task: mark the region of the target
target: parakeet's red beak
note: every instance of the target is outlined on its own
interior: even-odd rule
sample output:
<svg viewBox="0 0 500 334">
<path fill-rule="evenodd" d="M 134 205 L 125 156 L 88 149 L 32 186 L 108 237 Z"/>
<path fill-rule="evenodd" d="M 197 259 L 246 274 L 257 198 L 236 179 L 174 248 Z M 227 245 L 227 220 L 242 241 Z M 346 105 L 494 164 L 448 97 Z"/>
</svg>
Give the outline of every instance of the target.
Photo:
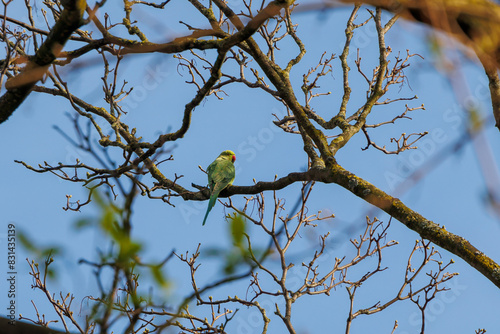
<svg viewBox="0 0 500 334">
<path fill-rule="evenodd" d="M 232 162 L 234 163 L 236 159 L 235 155 L 233 155 L 232 158 Z"/>
</svg>

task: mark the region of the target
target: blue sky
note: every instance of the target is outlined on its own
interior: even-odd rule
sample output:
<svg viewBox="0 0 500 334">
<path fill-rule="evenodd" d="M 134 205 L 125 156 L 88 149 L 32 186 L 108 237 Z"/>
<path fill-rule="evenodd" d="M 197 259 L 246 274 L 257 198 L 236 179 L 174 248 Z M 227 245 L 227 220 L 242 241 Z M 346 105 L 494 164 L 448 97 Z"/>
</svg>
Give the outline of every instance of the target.
<svg viewBox="0 0 500 334">
<path fill-rule="evenodd" d="M 428 32 L 414 24 L 400 21 L 387 35 L 387 42 L 394 49 L 390 59 L 399 52 L 404 55 L 408 49 L 423 56 L 424 60 L 415 57 L 406 72 L 410 84 L 400 90 L 394 86 L 392 96 L 419 96 L 418 100 L 407 102 L 412 108 L 424 103 L 426 109 L 413 112 L 410 120 L 403 120 L 373 132 L 378 141 L 389 145 L 389 137 L 398 137 L 402 133 L 430 131 L 419 144 L 419 150 L 406 151 L 399 155 L 386 155 L 373 149 L 361 151 L 367 143 L 361 133 L 337 154 L 337 160 L 345 168 L 402 200 L 413 209 L 456 234 L 461 235 L 497 262 L 500 258 L 498 245 L 499 220 L 485 202 L 485 183 L 494 181 L 494 175 L 482 176 L 477 157 L 478 152 L 489 152 L 497 165 L 500 158 L 499 133 L 492 123 L 485 125 L 482 135 L 489 147 L 482 142 L 465 144 L 455 155 L 442 154 L 463 135 L 468 119 L 451 88 L 449 78 L 440 70 L 439 59 L 429 51 Z M 18 159 L 34 166 L 45 161 L 51 164 L 72 163 L 76 157 L 92 163 L 89 155 L 74 148 L 52 128 L 56 125 L 71 133 L 72 129 L 65 113 L 72 112 L 68 103 L 61 99 L 33 93 L 1 128 L 0 139 L 2 146 L 0 208 L 2 215 L 2 233 L 6 233 L 8 222 L 27 233 L 40 245 L 60 245 L 66 251 L 55 260 L 59 278 L 50 283 L 51 293 L 74 292 L 79 306 L 83 297 L 96 292 L 95 280 L 89 268 L 76 263 L 81 258 L 96 259 L 96 248 L 105 249 L 109 244 L 97 230 L 75 230 L 74 224 L 78 219 L 98 217 L 96 206 L 83 207 L 80 213 L 62 211 L 68 193 L 75 199 L 85 200 L 86 192 L 79 184 L 65 182 L 50 174 L 36 174 L 13 162 Z M 259 91 L 233 84 L 222 101 L 210 96 L 193 113 L 191 128 L 184 138 L 175 143 L 174 161 L 165 163 L 159 168 L 170 178 L 176 173 L 184 176 L 178 181 L 188 189 L 192 183 L 206 185 L 206 176 L 198 169 L 198 165 L 205 167 L 224 149 L 233 149 L 237 155 L 236 185 L 250 185 L 253 179 L 267 181 L 304 168 L 306 160 L 299 137 L 277 131 L 271 124 L 273 113 L 284 113 L 283 107 L 273 99 Z M 193 252 L 200 242 L 203 250 L 213 247 L 229 247 L 228 225 L 223 219 L 223 208 L 219 202 L 212 211 L 204 228 L 201 224 L 207 203 L 174 200 L 175 208 L 154 200 L 138 198 L 133 216 L 133 237 L 146 243 L 140 258 L 150 261 L 162 259 L 174 249 L 179 253 Z M 121 76 L 135 86 L 135 91 L 124 104 L 129 112 L 124 120 L 147 139 L 153 138 L 161 131 L 179 128 L 184 105 L 194 96 L 195 88 L 182 82 L 187 79 L 171 55 L 128 55 L 121 65 Z M 456 261 L 449 271 L 461 273 L 447 284 L 452 290 L 438 295 L 429 307 L 427 333 L 473 333 L 475 329 L 485 328 L 490 332 L 500 331 L 497 315 L 498 288 L 462 260 L 441 249 L 443 263 L 452 258 Z M 299 266 L 318 245 L 318 232 L 331 231 L 332 244 L 324 264 L 326 269 L 332 258 L 353 253 L 347 240 L 360 234 L 366 214 L 388 222 L 388 216 L 377 211 L 339 186 L 317 184 L 310 200 L 310 212 L 321 211 L 334 213 L 336 218 L 324 221 L 318 229 L 306 232 L 291 251 Z M 315 64 L 323 52 L 340 54 L 346 20 L 351 10 L 338 8 L 324 13 L 303 13 L 293 16 L 299 27 L 298 34 L 306 45 L 308 52 L 301 63 L 292 73 L 298 93 L 302 74 Z M 393 219 L 387 238 L 399 240 L 399 245 L 387 250 L 384 260 L 389 269 L 363 285 L 355 307 L 362 308 L 391 297 L 403 277 L 406 260 L 418 235 Z M 305 296 L 295 304 L 294 313 L 296 329 L 302 333 L 313 333 L 325 328 L 343 330 L 347 313 L 347 295 L 343 287 L 329 296 Z M 418 331 L 417 310 L 410 302 L 401 302 L 376 315 L 360 317 L 353 324 L 352 333 L 373 331 L 389 333 L 397 318 L 399 325 L 397 333 L 414 333 Z M 450 60 L 460 59 L 460 74 L 450 79 L 464 78 L 459 98 L 463 101 L 476 103 L 483 118 L 492 114 L 484 72 L 472 62 L 449 50 L 445 56 Z M 18 311 L 24 315 L 34 317 L 34 311 L 30 300 L 34 300 L 41 311 L 55 318 L 40 291 L 32 291 L 25 260 L 29 255 L 17 244 L 18 277 Z M 84 71 L 62 71 L 76 94 L 94 104 L 102 104 L 100 63 Z M 333 94 L 317 98 L 313 105 L 322 116 L 336 112 L 340 103 L 342 76 L 339 62 L 336 58 L 333 73 L 322 79 L 321 88 Z M 186 29 L 173 18 L 173 9 L 160 18 L 139 11 L 139 19 L 148 18 L 150 32 L 161 30 L 152 40 L 163 41 L 184 33 Z M 160 292 L 170 301 L 180 300 L 190 288 L 187 267 L 178 261 L 172 261 L 165 272 L 172 285 L 170 290 Z M 372 25 L 368 25 L 353 38 L 352 55 L 358 47 L 367 73 L 371 73 L 377 46 Z M 251 310 L 242 309 L 232 329 L 236 333 L 256 332 L 261 327 Z M 350 57 L 353 94 L 349 107 L 354 110 L 362 104 L 366 86 Z M 406 193 L 395 193 L 411 174 L 430 161 L 440 162 Z M 375 108 L 371 120 L 386 119 L 403 111 L 405 102 Z M 219 263 L 204 258 L 199 280 L 209 283 L 218 277 Z M 249 281 L 244 281 L 217 292 L 221 299 L 229 294 L 244 296 Z M 299 184 L 278 192 L 292 207 L 298 195 Z M 249 232 L 258 245 L 267 241 L 255 226 L 249 226 Z M 298 50 L 288 43 L 280 54 L 284 61 Z M 271 328 L 277 333 L 285 331 L 278 318 L 273 318 Z M 369 263 L 356 270 L 362 274 L 371 268 Z M 0 305 L 6 305 L 6 294 L 1 291 Z M 272 306 L 273 300 L 264 299 L 260 304 Z M 206 51 L 207 58 L 213 60 L 214 52 Z M 299 278 L 302 272 L 298 267 L 294 272 Z M 240 206 L 243 202 L 242 197 L 234 199 Z M 366 19 L 367 13 L 362 10 L 359 15 Z M 5 268 L 5 256 L 0 263 Z"/>
</svg>

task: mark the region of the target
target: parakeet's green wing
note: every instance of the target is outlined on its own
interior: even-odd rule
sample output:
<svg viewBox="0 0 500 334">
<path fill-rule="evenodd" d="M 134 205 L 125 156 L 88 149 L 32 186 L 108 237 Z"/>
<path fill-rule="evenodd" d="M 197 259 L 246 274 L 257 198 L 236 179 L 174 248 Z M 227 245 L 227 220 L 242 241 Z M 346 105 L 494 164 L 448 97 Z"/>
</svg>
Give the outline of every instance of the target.
<svg viewBox="0 0 500 334">
<path fill-rule="evenodd" d="M 215 185 L 215 181 L 213 179 L 214 173 L 218 162 L 219 161 L 215 160 L 208 166 L 207 170 L 209 185 L 211 191 L 211 193 Z"/>
<path fill-rule="evenodd" d="M 219 157 L 212 163 L 208 166 L 207 170 L 208 174 L 209 186 L 211 190 L 211 194 L 208 205 L 207 211 L 202 225 L 204 225 L 209 212 L 210 212 L 214 205 L 219 194 L 225 187 L 233 182 L 235 177 L 235 170 L 233 162 L 229 160 Z"/>
<path fill-rule="evenodd" d="M 209 178 L 215 186 L 220 186 L 219 192 L 216 192 L 214 186 L 214 193 L 219 193 L 228 185 L 234 181 L 235 175 L 235 170 L 234 166 L 232 162 L 227 160 L 222 160 L 217 163 L 213 170 L 212 174 L 211 176 L 209 172 Z"/>
</svg>

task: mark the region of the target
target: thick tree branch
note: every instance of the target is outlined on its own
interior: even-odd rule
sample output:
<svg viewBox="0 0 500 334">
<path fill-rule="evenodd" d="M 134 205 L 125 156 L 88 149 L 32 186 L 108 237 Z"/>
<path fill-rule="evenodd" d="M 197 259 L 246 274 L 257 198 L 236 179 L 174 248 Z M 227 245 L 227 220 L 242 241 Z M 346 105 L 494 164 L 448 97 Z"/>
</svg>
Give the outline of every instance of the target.
<svg viewBox="0 0 500 334">
<path fill-rule="evenodd" d="M 2 328 L 2 333 L 5 334 L 61 334 L 68 333 L 65 331 L 61 331 L 37 325 L 22 321 L 18 321 L 12 322 L 12 320 L 2 317 L 0 317 L 0 328 Z"/>
<path fill-rule="evenodd" d="M 31 60 L 26 65 L 23 71 L 15 77 L 9 79 L 6 83 L 7 92 L 0 98 L 0 123 L 5 122 L 30 93 L 36 82 L 40 80 L 46 72 L 50 64 L 52 64 L 61 52 L 64 45 L 74 31 L 82 25 L 83 21 L 83 16 L 86 6 L 86 0 L 69 0 L 65 2 L 65 6 L 60 16 L 44 42 Z"/>
<path fill-rule="evenodd" d="M 334 183 L 338 184 L 347 189 L 357 196 L 381 209 L 404 224 L 409 228 L 419 233 L 422 238 L 426 239 L 460 257 L 481 273 L 498 287 L 500 287 L 500 266 L 487 256 L 476 248 L 465 239 L 446 230 L 444 226 L 440 226 L 432 221 L 428 220 L 418 213 L 409 208 L 397 198 L 392 197 L 368 182 L 347 171 L 337 164 L 329 172 L 329 176 Z"/>
</svg>

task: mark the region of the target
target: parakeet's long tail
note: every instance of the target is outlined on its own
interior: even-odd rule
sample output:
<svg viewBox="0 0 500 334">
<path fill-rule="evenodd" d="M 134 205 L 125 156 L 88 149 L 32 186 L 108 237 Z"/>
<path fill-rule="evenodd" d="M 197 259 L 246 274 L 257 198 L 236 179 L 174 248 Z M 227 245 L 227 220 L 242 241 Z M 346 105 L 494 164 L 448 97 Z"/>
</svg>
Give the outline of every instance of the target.
<svg viewBox="0 0 500 334">
<path fill-rule="evenodd" d="M 215 194 L 210 197 L 207 210 L 203 221 L 202 226 L 205 225 L 206 221 L 207 218 L 209 213 L 215 204 L 217 198 L 217 194 L 216 196 Z"/>
</svg>

